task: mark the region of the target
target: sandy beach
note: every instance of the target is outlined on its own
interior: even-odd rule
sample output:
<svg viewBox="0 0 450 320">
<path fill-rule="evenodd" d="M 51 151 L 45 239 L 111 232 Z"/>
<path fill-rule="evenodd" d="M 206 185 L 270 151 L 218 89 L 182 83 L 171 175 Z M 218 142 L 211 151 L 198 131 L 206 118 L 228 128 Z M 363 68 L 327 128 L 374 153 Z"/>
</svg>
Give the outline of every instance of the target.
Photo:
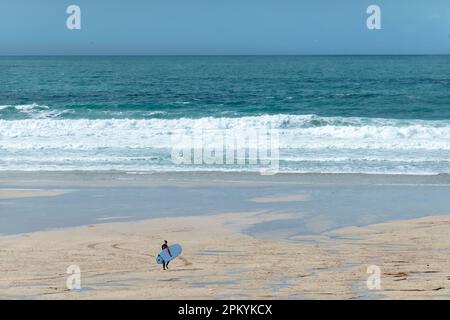
<svg viewBox="0 0 450 320">
<path fill-rule="evenodd" d="M 130 223 L 114 223 L 1 238 L 0 243 L 0 255 L 2 275 L 0 282 L 0 298 L 7 299 L 259 299 L 387 299 L 420 298 L 446 299 L 450 297 L 450 268 L 449 256 L 450 240 L 447 236 L 450 220 L 448 216 L 393 222 L 361 228 L 342 229 L 319 237 L 303 237 L 294 242 L 260 240 L 238 233 L 240 229 L 254 222 L 274 218 L 257 213 L 245 214 L 235 213 L 215 216 L 159 219 Z M 165 237 L 184 244 L 183 255 L 171 263 L 167 272 L 154 262 L 157 245 Z M 66 287 L 66 268 L 73 263 L 81 268 L 82 290 L 69 292 Z M 381 267 L 381 290 L 368 290 L 366 284 L 368 276 L 367 269 L 371 264 Z"/>
<path fill-rule="evenodd" d="M 450 216 L 445 215 L 446 198 L 438 196 L 444 202 L 434 201 L 428 215 L 405 215 L 369 204 L 382 198 L 392 209 L 399 196 L 422 201 L 421 196 L 445 194 L 448 189 L 447 177 L 413 177 L 409 178 L 295 176 L 275 177 L 226 175 L 227 179 L 221 176 L 158 175 L 154 176 L 102 174 L 83 175 L 3 173 L 0 177 L 2 199 L 0 203 L 3 235 L 0 239 L 0 298 L 5 299 L 394 299 L 417 298 L 448 299 L 450 295 L 450 239 L 448 235 Z M 165 271 L 154 262 L 163 239 L 183 245 L 183 255 L 170 263 L 169 270 Z M 73 264 L 81 269 L 81 290 L 67 290 L 67 268 Z M 366 285 L 373 266 L 380 267 L 380 290 Z M 207 199 L 228 212 L 214 212 Z M 333 206 L 326 212 L 323 201 L 332 197 Z M 386 214 L 361 211 L 368 206 Z M 230 199 L 221 199 L 234 189 Z M 198 197 L 192 202 L 188 202 L 194 193 Z M 139 210 L 153 214 L 149 215 L 138 214 Z M 184 205 L 177 208 L 176 199 Z M 345 201 L 349 196 L 354 206 Z"/>
<path fill-rule="evenodd" d="M 0 200 L 3 199 L 29 198 L 40 197 L 48 197 L 61 195 L 71 191 L 59 190 L 52 190 L 30 189 L 0 189 Z"/>
</svg>

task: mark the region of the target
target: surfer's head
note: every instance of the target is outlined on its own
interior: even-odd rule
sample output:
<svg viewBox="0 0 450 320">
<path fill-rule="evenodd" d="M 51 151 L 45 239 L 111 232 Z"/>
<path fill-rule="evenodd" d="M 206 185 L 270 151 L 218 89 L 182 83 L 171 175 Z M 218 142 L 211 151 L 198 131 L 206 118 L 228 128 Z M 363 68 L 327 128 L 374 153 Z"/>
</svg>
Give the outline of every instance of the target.
<svg viewBox="0 0 450 320">
<path fill-rule="evenodd" d="M 163 240 L 165 241 L 163 242 L 167 244 L 168 241 L 167 240 Z"/>
</svg>

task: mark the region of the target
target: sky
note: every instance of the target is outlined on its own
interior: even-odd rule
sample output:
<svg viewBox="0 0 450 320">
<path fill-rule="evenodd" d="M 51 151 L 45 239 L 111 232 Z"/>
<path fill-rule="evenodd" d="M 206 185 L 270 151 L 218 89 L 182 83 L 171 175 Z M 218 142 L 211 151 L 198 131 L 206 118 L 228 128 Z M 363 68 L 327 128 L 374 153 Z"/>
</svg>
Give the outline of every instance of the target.
<svg viewBox="0 0 450 320">
<path fill-rule="evenodd" d="M 450 54 L 450 0 L 246 0 L 19 0 L 0 0 L 0 55 L 179 55 L 276 54 Z M 377 4 L 381 9 L 381 30 L 369 30 L 366 25 L 368 5 Z M 74 4 L 81 8 L 81 30 L 67 30 L 67 7 Z"/>
</svg>

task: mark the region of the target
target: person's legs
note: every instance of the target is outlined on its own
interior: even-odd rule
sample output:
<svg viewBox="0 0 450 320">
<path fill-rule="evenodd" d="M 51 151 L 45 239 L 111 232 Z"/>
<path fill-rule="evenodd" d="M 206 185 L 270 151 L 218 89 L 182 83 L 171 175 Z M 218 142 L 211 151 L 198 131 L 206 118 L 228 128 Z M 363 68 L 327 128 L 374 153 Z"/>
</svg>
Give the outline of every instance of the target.
<svg viewBox="0 0 450 320">
<path fill-rule="evenodd" d="M 164 260 L 163 263 L 163 270 L 166 270 L 166 264 Z"/>
<path fill-rule="evenodd" d="M 166 268 L 168 269 L 168 265 L 170 262 L 169 260 L 166 264 Z"/>
</svg>

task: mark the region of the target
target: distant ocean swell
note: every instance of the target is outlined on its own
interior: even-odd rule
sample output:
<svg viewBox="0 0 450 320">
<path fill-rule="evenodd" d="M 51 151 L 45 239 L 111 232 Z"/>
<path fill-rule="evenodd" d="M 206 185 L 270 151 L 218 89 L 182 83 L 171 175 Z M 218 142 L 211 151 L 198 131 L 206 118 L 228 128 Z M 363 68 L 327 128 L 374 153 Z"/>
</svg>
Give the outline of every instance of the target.
<svg viewBox="0 0 450 320">
<path fill-rule="evenodd" d="M 246 167 L 205 165 L 177 166 L 171 161 L 170 152 L 172 145 L 171 135 L 177 131 L 237 129 L 251 130 L 261 128 L 278 129 L 280 134 L 280 172 L 348 172 L 371 173 L 423 174 L 450 173 L 450 120 L 410 120 L 352 117 L 323 117 L 315 115 L 264 115 L 241 117 L 212 117 L 165 119 L 59 119 L 56 111 L 44 106 L 33 105 L 0 106 L 1 114 L 18 112 L 32 114 L 29 119 L 13 120 L 0 120 L 0 170 L 110 170 L 175 171 L 179 170 L 206 171 L 210 170 L 227 171 L 241 171 L 252 170 Z"/>
</svg>

